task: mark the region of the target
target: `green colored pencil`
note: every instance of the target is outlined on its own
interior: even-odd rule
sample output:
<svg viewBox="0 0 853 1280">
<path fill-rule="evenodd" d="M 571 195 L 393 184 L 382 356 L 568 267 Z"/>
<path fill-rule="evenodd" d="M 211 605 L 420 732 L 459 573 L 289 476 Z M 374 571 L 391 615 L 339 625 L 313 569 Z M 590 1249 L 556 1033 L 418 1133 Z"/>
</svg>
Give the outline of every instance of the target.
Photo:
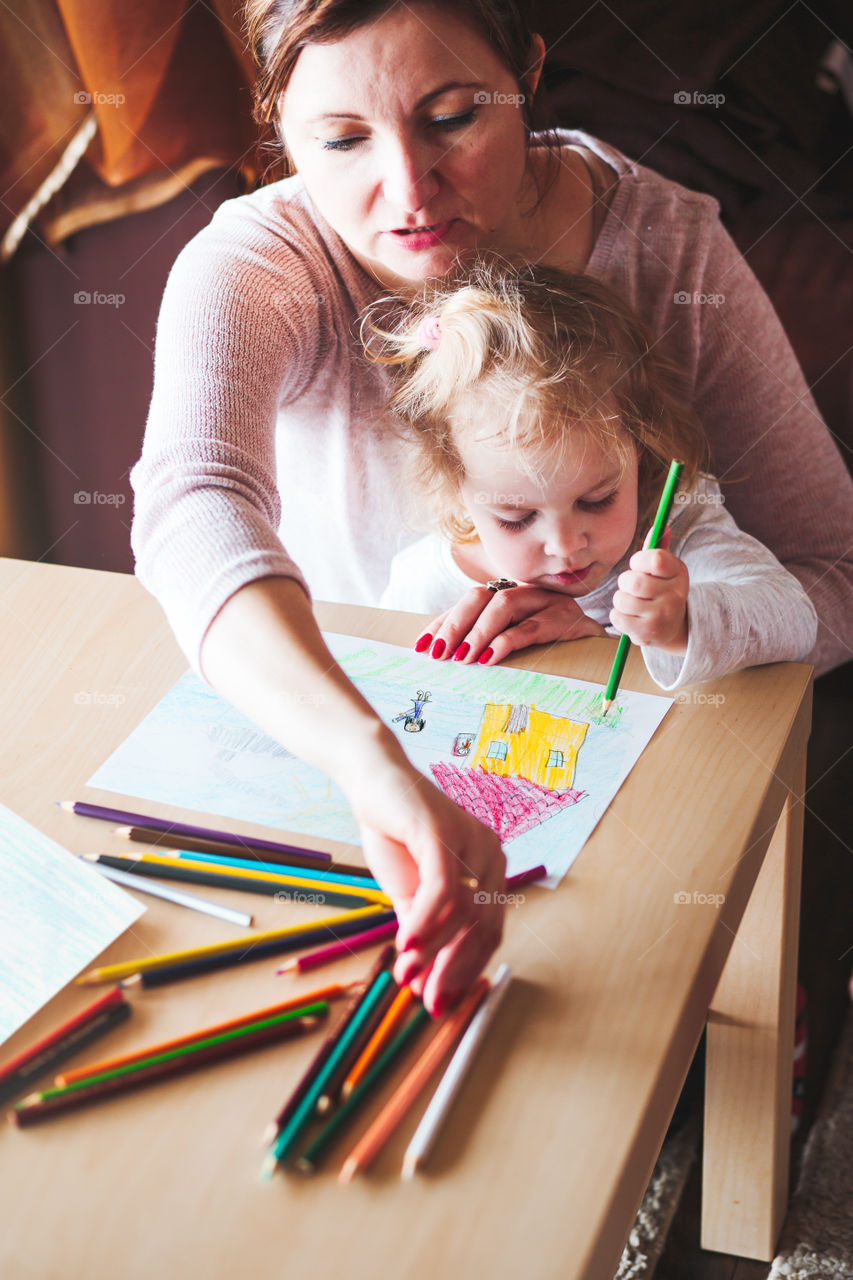
<svg viewBox="0 0 853 1280">
<path fill-rule="evenodd" d="M 398 1034 L 347 1100 L 334 1114 L 307 1149 L 299 1158 L 296 1166 L 301 1172 L 313 1173 L 322 1155 L 343 1127 L 358 1109 L 363 1099 L 373 1090 L 387 1070 L 398 1058 L 410 1042 L 430 1019 L 427 1010 L 421 1006 Z"/>
<path fill-rule="evenodd" d="M 327 1001 L 319 1001 L 200 1040 L 77 1080 L 65 1085 L 41 1091 L 38 1096 L 41 1102 L 121 1076 L 126 1075 L 178 1058 L 186 1056 L 222 1043 L 277 1026 L 291 1020 L 311 1016 L 325 1017 L 329 1007 Z"/>
<path fill-rule="evenodd" d="M 362 998 L 361 1004 L 345 1027 L 336 1045 L 320 1068 L 312 1084 L 289 1120 L 282 1129 L 264 1160 L 260 1175 L 262 1181 L 270 1181 L 278 1164 L 285 1159 L 292 1150 L 314 1113 L 317 1103 L 327 1083 L 334 1073 L 340 1060 L 344 1056 L 393 980 L 391 972 L 387 969 L 380 972 Z"/>
<path fill-rule="evenodd" d="M 669 517 L 683 466 L 680 462 L 672 461 L 668 473 L 651 532 L 645 549 L 654 549 L 658 548 Z M 631 642 L 627 635 L 622 635 L 620 639 L 605 691 L 602 718 L 606 715 L 614 699 L 620 683 Z"/>
</svg>

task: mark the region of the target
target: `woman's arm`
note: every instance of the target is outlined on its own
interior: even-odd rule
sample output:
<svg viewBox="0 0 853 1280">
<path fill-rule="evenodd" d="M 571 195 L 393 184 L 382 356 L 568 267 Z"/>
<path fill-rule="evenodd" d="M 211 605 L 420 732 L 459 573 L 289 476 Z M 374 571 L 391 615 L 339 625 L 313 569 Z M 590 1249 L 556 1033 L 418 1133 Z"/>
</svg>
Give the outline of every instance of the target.
<svg viewBox="0 0 853 1280">
<path fill-rule="evenodd" d="M 202 672 L 219 693 L 289 750 L 330 775 L 347 796 L 359 823 L 367 862 L 394 901 L 399 923 L 400 955 L 394 972 L 400 982 L 410 980 L 434 1013 L 452 1004 L 480 971 L 501 939 L 503 910 L 493 899 L 504 888 L 505 860 L 497 836 L 448 799 L 409 762 L 396 739 L 341 670 L 324 643 L 304 591 L 290 578 L 270 577 L 245 586 L 227 602 L 208 629 L 202 645 Z M 462 885 L 459 878 L 474 876 L 479 882 L 479 893 Z"/>
</svg>

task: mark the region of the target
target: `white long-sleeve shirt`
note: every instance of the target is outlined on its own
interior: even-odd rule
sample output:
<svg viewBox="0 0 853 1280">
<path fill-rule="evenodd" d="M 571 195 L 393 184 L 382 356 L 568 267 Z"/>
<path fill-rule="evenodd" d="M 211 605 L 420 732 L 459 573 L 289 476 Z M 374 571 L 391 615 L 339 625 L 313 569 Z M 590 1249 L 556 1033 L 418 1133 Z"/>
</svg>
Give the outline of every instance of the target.
<svg viewBox="0 0 853 1280">
<path fill-rule="evenodd" d="M 656 683 L 668 692 L 751 666 L 778 661 L 805 660 L 814 645 L 817 629 L 817 613 L 802 586 L 764 545 L 740 529 L 726 509 L 718 483 L 702 478 L 691 494 L 679 494 L 670 523 L 672 552 L 687 565 L 690 581 L 688 600 L 688 645 L 684 656 L 672 655 L 650 646 L 641 647 L 646 666 Z M 452 606 L 475 582 L 456 564 L 449 541 L 436 533 L 428 535 L 397 554 L 392 562 L 389 582 L 380 600 L 382 607 L 436 616 Z M 627 555 L 595 589 L 575 599 L 584 613 L 607 627 L 618 575 L 629 566 Z"/>
</svg>

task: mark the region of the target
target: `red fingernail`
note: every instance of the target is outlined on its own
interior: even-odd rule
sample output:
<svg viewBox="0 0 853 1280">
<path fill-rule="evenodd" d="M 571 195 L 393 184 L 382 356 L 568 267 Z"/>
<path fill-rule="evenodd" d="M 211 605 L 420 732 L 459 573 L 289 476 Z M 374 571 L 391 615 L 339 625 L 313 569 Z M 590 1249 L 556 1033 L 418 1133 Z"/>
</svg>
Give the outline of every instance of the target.
<svg viewBox="0 0 853 1280">
<path fill-rule="evenodd" d="M 431 654 L 432 658 L 440 658 L 443 654 L 446 647 L 446 643 L 444 639 L 437 639 L 432 647 Z"/>
<path fill-rule="evenodd" d="M 477 660 L 481 664 L 487 663 L 493 655 L 493 651 L 492 647 L 487 647 Z"/>
<path fill-rule="evenodd" d="M 470 650 L 470 644 L 467 642 L 462 642 L 454 653 L 453 658 L 454 661 L 460 661 L 464 659 Z"/>
<path fill-rule="evenodd" d="M 432 642 L 433 637 L 431 633 L 424 633 L 416 642 L 414 647 L 416 652 L 423 652 L 429 647 Z"/>
</svg>

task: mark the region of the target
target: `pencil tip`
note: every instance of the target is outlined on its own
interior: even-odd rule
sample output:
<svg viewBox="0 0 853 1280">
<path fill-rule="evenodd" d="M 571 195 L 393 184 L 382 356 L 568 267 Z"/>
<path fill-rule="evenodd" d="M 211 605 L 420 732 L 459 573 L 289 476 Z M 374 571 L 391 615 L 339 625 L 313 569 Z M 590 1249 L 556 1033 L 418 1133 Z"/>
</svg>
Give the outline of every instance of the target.
<svg viewBox="0 0 853 1280">
<path fill-rule="evenodd" d="M 304 1175 L 311 1175 L 315 1173 L 315 1167 L 312 1162 L 307 1159 L 302 1155 L 295 1163 L 294 1168 Z"/>
<path fill-rule="evenodd" d="M 129 977 L 121 980 L 118 985 L 122 988 L 134 988 L 142 984 L 142 973 L 137 973 Z"/>
<path fill-rule="evenodd" d="M 116 835 L 125 838 L 129 838 L 132 828 L 129 826 L 122 826 L 115 828 L 114 833 Z"/>
<path fill-rule="evenodd" d="M 84 860 L 92 862 L 97 860 L 100 855 L 95 853 L 85 853 L 79 856 Z"/>
<path fill-rule="evenodd" d="M 268 1148 L 276 1139 L 278 1132 L 278 1128 L 275 1122 L 270 1122 L 264 1130 L 260 1141 L 260 1145 Z"/>
<path fill-rule="evenodd" d="M 351 1094 L 354 1086 L 351 1082 L 347 1081 L 342 1087 L 341 1094 L 343 1102 L 347 1100 Z"/>
<path fill-rule="evenodd" d="M 273 1152 L 270 1152 L 265 1159 L 261 1167 L 260 1174 L 260 1181 L 265 1184 L 271 1181 L 277 1165 L 277 1161 Z"/>
<path fill-rule="evenodd" d="M 329 1109 L 331 1104 L 331 1099 L 326 1095 L 322 1095 L 318 1100 L 316 1108 L 317 1112 L 324 1115 Z"/>
<path fill-rule="evenodd" d="M 353 1159 L 347 1159 L 341 1169 L 338 1178 L 339 1184 L 344 1185 L 348 1184 L 352 1179 L 358 1168 L 357 1162 Z"/>
<path fill-rule="evenodd" d="M 73 811 L 74 802 L 70 801 L 56 801 L 57 806 L 67 811 Z"/>
</svg>

